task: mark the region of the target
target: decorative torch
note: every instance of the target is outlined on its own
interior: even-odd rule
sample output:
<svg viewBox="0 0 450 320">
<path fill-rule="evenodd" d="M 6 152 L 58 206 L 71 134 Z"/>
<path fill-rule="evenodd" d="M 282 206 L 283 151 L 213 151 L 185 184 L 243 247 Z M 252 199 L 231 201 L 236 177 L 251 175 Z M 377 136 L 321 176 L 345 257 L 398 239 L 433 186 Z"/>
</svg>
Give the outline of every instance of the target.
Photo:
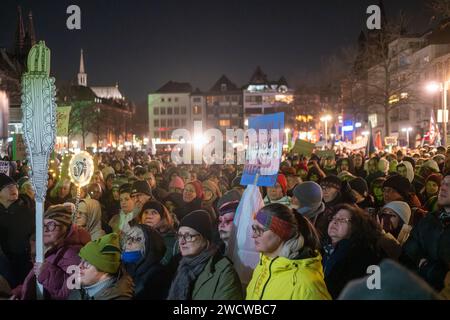
<svg viewBox="0 0 450 320">
<path fill-rule="evenodd" d="M 46 46 L 44 41 L 40 41 L 39 43 L 33 46 L 28 55 L 27 64 L 28 71 L 22 77 L 22 103 L 21 107 L 23 115 L 23 128 L 28 162 L 31 169 L 31 173 L 30 177 L 35 192 L 36 208 L 36 262 L 42 263 L 44 259 L 43 242 L 43 223 L 44 203 L 47 190 L 48 172 L 49 159 L 54 147 L 56 136 L 56 108 L 55 97 L 56 93 L 55 84 L 55 79 L 49 77 L 50 73 L 50 51 Z M 37 292 L 38 298 L 42 298 L 43 294 L 43 287 L 37 282 Z"/>
</svg>

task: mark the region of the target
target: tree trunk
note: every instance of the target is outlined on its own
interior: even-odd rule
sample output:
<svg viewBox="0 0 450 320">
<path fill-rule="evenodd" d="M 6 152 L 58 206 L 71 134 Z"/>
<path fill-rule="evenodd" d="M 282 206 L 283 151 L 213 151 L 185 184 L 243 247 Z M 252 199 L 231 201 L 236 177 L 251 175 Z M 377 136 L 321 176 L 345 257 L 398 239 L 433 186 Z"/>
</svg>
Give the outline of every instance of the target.
<svg viewBox="0 0 450 320">
<path fill-rule="evenodd" d="M 389 114 L 389 105 L 387 104 L 386 106 L 386 103 L 384 107 L 385 125 L 385 137 L 389 136 L 390 135 Z"/>
</svg>

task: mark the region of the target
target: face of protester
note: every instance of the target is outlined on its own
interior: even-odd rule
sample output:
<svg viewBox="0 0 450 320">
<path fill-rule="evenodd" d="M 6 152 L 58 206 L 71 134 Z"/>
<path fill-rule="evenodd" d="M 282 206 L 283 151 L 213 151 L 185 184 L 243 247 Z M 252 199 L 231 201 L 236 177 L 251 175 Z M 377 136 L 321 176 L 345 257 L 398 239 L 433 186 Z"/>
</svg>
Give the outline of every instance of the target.
<svg viewBox="0 0 450 320">
<path fill-rule="evenodd" d="M 204 199 L 204 201 L 208 201 L 212 199 L 214 195 L 214 192 L 208 188 L 207 187 L 203 187 L 204 195 L 203 201 Z"/>
<path fill-rule="evenodd" d="M 153 209 L 147 209 L 142 213 L 141 223 L 147 225 L 151 227 L 153 227 L 158 224 L 161 220 L 161 217 L 157 210 Z"/>
<path fill-rule="evenodd" d="M 27 183 L 24 187 L 24 191 L 28 196 L 29 197 L 34 200 L 35 194 L 34 190 L 31 184 Z"/>
<path fill-rule="evenodd" d="M 129 252 L 134 251 L 138 251 L 143 250 L 143 249 L 145 245 L 145 237 L 143 232 L 141 228 L 137 227 L 134 227 L 126 234 L 125 239 L 125 246 L 124 251 Z"/>
<path fill-rule="evenodd" d="M 49 177 L 47 184 L 47 189 L 50 190 L 55 184 L 55 180 L 51 178 L 51 180 Z"/>
<path fill-rule="evenodd" d="M 110 177 L 112 178 L 107 179 L 106 184 L 107 189 L 110 190 L 111 190 L 113 186 L 113 182 L 114 178 Z"/>
<path fill-rule="evenodd" d="M 386 204 L 393 201 L 402 201 L 404 200 L 402 196 L 394 189 L 390 187 L 384 187 L 383 189 L 383 193 L 384 201 Z"/>
<path fill-rule="evenodd" d="M 112 190 L 113 199 L 116 201 L 120 201 L 120 196 L 119 189 L 115 188 L 113 189 Z"/>
<path fill-rule="evenodd" d="M 87 216 L 86 212 L 83 212 L 79 209 L 76 215 L 76 225 L 83 228 L 86 227 L 87 223 Z"/>
<path fill-rule="evenodd" d="M 442 181 L 440 189 L 438 196 L 438 205 L 442 207 L 449 207 L 450 205 L 450 176 L 446 176 Z"/>
<path fill-rule="evenodd" d="M 202 237 L 197 231 L 189 227 L 183 226 L 178 229 L 178 238 L 180 250 L 182 256 L 196 256 L 202 252 L 206 248 L 208 244 L 207 240 Z"/>
<path fill-rule="evenodd" d="M 402 176 L 406 178 L 407 178 L 407 170 L 406 166 L 402 165 L 398 165 L 397 168 L 397 173 Z"/>
<path fill-rule="evenodd" d="M 371 159 L 368 164 L 368 168 L 369 174 L 372 174 L 378 171 L 378 163 L 376 159 Z"/>
<path fill-rule="evenodd" d="M 428 181 L 425 186 L 427 195 L 432 196 L 437 194 L 439 190 L 439 187 L 437 183 L 433 181 Z"/>
<path fill-rule="evenodd" d="M 325 203 L 328 203 L 334 200 L 337 196 L 339 192 L 340 191 L 336 188 L 328 185 L 324 185 L 323 187 L 322 185 L 323 195 L 323 199 Z"/>
<path fill-rule="evenodd" d="M 70 193 L 71 191 L 71 185 L 70 181 L 65 181 L 62 185 L 59 192 L 59 197 L 62 199 L 66 198 Z"/>
<path fill-rule="evenodd" d="M 132 195 L 133 200 L 134 198 L 135 204 L 135 208 L 139 209 L 140 210 L 146 202 L 150 200 L 151 198 L 152 197 L 148 195 L 143 193 L 136 193 Z"/>
<path fill-rule="evenodd" d="M 298 177 L 292 176 L 288 176 L 286 177 L 288 184 L 288 189 L 290 190 L 296 186 L 300 181 L 299 181 Z"/>
<path fill-rule="evenodd" d="M 99 184 L 103 182 L 102 179 L 99 174 L 95 174 L 92 179 L 92 182 L 95 183 L 99 183 Z"/>
<path fill-rule="evenodd" d="M 326 158 L 324 162 L 324 167 L 327 168 L 334 168 L 335 166 L 335 160 L 332 158 Z"/>
<path fill-rule="evenodd" d="M 351 234 L 351 216 L 350 212 L 344 209 L 341 209 L 334 215 L 329 223 L 328 228 L 328 234 L 331 239 L 333 245 L 344 239 L 350 238 Z"/>
<path fill-rule="evenodd" d="M 97 184 L 93 184 L 89 189 L 89 194 L 91 198 L 96 200 L 100 200 L 100 199 L 102 195 L 102 191 L 99 185 Z"/>
<path fill-rule="evenodd" d="M 193 172 L 191 172 L 190 175 L 190 181 L 194 181 L 197 180 L 197 174 Z"/>
<path fill-rule="evenodd" d="M 283 191 L 281 185 L 277 182 L 274 187 L 267 187 L 267 194 L 269 198 L 271 201 L 275 201 L 280 199 L 284 196 Z"/>
<path fill-rule="evenodd" d="M 131 197 L 130 193 L 123 193 L 121 194 L 120 195 L 120 206 L 122 210 L 126 213 L 129 213 L 133 211 L 135 203 L 134 199 Z"/>
<path fill-rule="evenodd" d="M 154 175 L 152 174 L 147 174 L 146 179 L 146 180 L 149 184 L 152 189 L 156 188 L 156 180 Z"/>
<path fill-rule="evenodd" d="M 349 171 L 349 165 L 348 161 L 344 160 L 341 163 L 340 169 L 341 173 L 343 171 Z"/>
<path fill-rule="evenodd" d="M 374 196 L 378 201 L 384 200 L 384 197 L 383 190 L 382 186 L 374 186 L 373 190 Z"/>
<path fill-rule="evenodd" d="M 183 194 L 183 189 L 175 187 L 170 187 L 168 191 L 170 192 L 168 193 L 176 193 Z"/>
<path fill-rule="evenodd" d="M 234 212 L 230 212 L 220 216 L 218 217 L 219 222 L 218 229 L 220 237 L 223 241 L 228 241 L 231 235 L 232 230 L 233 226 L 233 221 L 235 214 Z"/>
<path fill-rule="evenodd" d="M 359 155 L 357 156 L 355 156 L 354 159 L 354 164 L 356 168 L 358 168 L 362 167 L 363 163 L 363 160 L 361 156 Z"/>
<path fill-rule="evenodd" d="M 400 219 L 398 215 L 392 209 L 388 208 L 384 208 L 381 213 L 380 216 L 383 229 L 388 233 L 391 233 L 398 228 L 400 223 Z"/>
<path fill-rule="evenodd" d="M 80 277 L 80 284 L 84 287 L 88 287 L 93 285 L 96 284 L 101 281 L 105 278 L 107 274 L 103 272 L 98 271 L 95 267 L 88 262 L 82 260 L 80 264 L 79 263 Z"/>
<path fill-rule="evenodd" d="M 116 172 L 121 172 L 122 168 L 121 164 L 119 163 L 115 163 L 113 168 L 115 171 Z"/>
<path fill-rule="evenodd" d="M 56 221 L 52 219 L 44 219 L 43 223 L 44 223 L 43 243 L 47 247 L 51 247 L 55 246 L 61 242 L 64 238 L 65 235 L 67 231 L 67 227 Z"/>
<path fill-rule="evenodd" d="M 187 184 L 183 192 L 183 201 L 188 203 L 193 201 L 197 196 L 194 186 L 191 184 Z"/>
<path fill-rule="evenodd" d="M 254 239 L 255 245 L 256 250 L 266 255 L 267 256 L 271 257 L 275 256 L 283 242 L 281 238 L 276 234 L 273 231 L 265 229 L 263 225 L 254 219 L 252 227 L 252 238 Z"/>
<path fill-rule="evenodd" d="M 5 186 L 0 192 L 0 199 L 2 203 L 7 204 L 9 205 L 13 203 L 18 199 L 19 193 L 18 189 L 16 184 L 10 184 L 12 185 Z"/>
</svg>

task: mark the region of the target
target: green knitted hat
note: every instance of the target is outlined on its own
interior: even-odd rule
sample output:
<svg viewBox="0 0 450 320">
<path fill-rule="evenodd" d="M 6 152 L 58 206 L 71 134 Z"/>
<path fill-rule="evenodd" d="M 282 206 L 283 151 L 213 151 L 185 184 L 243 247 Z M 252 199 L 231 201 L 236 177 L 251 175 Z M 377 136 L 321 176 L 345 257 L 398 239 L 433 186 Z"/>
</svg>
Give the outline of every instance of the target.
<svg viewBox="0 0 450 320">
<path fill-rule="evenodd" d="M 120 266 L 121 258 L 121 254 L 118 234 L 112 233 L 103 236 L 96 240 L 92 241 L 87 244 L 80 250 L 79 255 L 80 257 L 97 268 L 99 271 L 106 272 L 112 274 L 116 273 Z"/>
</svg>

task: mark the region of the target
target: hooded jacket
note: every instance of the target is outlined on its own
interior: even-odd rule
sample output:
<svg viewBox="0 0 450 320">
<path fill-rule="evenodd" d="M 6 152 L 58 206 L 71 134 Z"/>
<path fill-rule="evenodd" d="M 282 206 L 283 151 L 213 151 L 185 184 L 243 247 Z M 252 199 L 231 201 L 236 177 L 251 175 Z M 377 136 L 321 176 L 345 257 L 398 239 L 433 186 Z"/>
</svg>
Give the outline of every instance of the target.
<svg viewBox="0 0 450 320">
<path fill-rule="evenodd" d="M 411 163 L 408 161 L 402 161 L 397 167 L 400 165 L 402 165 L 406 167 L 407 173 L 407 179 L 408 179 L 410 183 L 413 183 L 414 177 L 414 170 Z"/>
<path fill-rule="evenodd" d="M 83 229 L 79 228 L 75 225 L 72 225 L 68 234 L 62 243 L 46 252 L 43 264 L 42 263 L 41 271 L 37 279 L 39 283 L 43 285 L 44 289 L 44 297 L 53 300 L 64 300 L 69 296 L 70 291 L 67 285 L 67 281 L 71 274 L 67 273 L 67 269 L 71 266 L 78 266 L 81 260 L 78 254 L 81 248 L 90 241 L 90 236 L 88 232 Z M 26 278 L 23 284 L 14 289 L 13 294 L 21 300 L 34 300 L 36 297 L 36 278 L 33 268 Z"/>
<path fill-rule="evenodd" d="M 259 263 L 254 271 L 250 282 L 247 288 L 247 293 L 246 300 L 330 300 L 331 298 L 325 284 L 321 261 L 321 257 L 319 253 L 314 257 L 292 260 L 282 257 L 270 258 L 261 254 Z"/>
<path fill-rule="evenodd" d="M 145 225 L 138 225 L 138 227 L 142 229 L 145 239 L 145 252 L 143 257 L 136 263 L 124 263 L 124 266 L 127 272 L 133 279 L 135 286 L 135 300 L 146 300 L 165 299 L 167 295 L 167 291 L 170 285 L 170 280 L 166 271 L 160 262 L 166 252 L 166 248 L 163 239 L 157 231 Z"/>
<path fill-rule="evenodd" d="M 102 222 L 101 220 L 102 216 L 100 203 L 96 200 L 92 199 L 85 199 L 81 201 L 85 203 L 87 213 L 86 230 L 90 233 L 92 242 L 105 234 L 102 228 Z"/>
</svg>

